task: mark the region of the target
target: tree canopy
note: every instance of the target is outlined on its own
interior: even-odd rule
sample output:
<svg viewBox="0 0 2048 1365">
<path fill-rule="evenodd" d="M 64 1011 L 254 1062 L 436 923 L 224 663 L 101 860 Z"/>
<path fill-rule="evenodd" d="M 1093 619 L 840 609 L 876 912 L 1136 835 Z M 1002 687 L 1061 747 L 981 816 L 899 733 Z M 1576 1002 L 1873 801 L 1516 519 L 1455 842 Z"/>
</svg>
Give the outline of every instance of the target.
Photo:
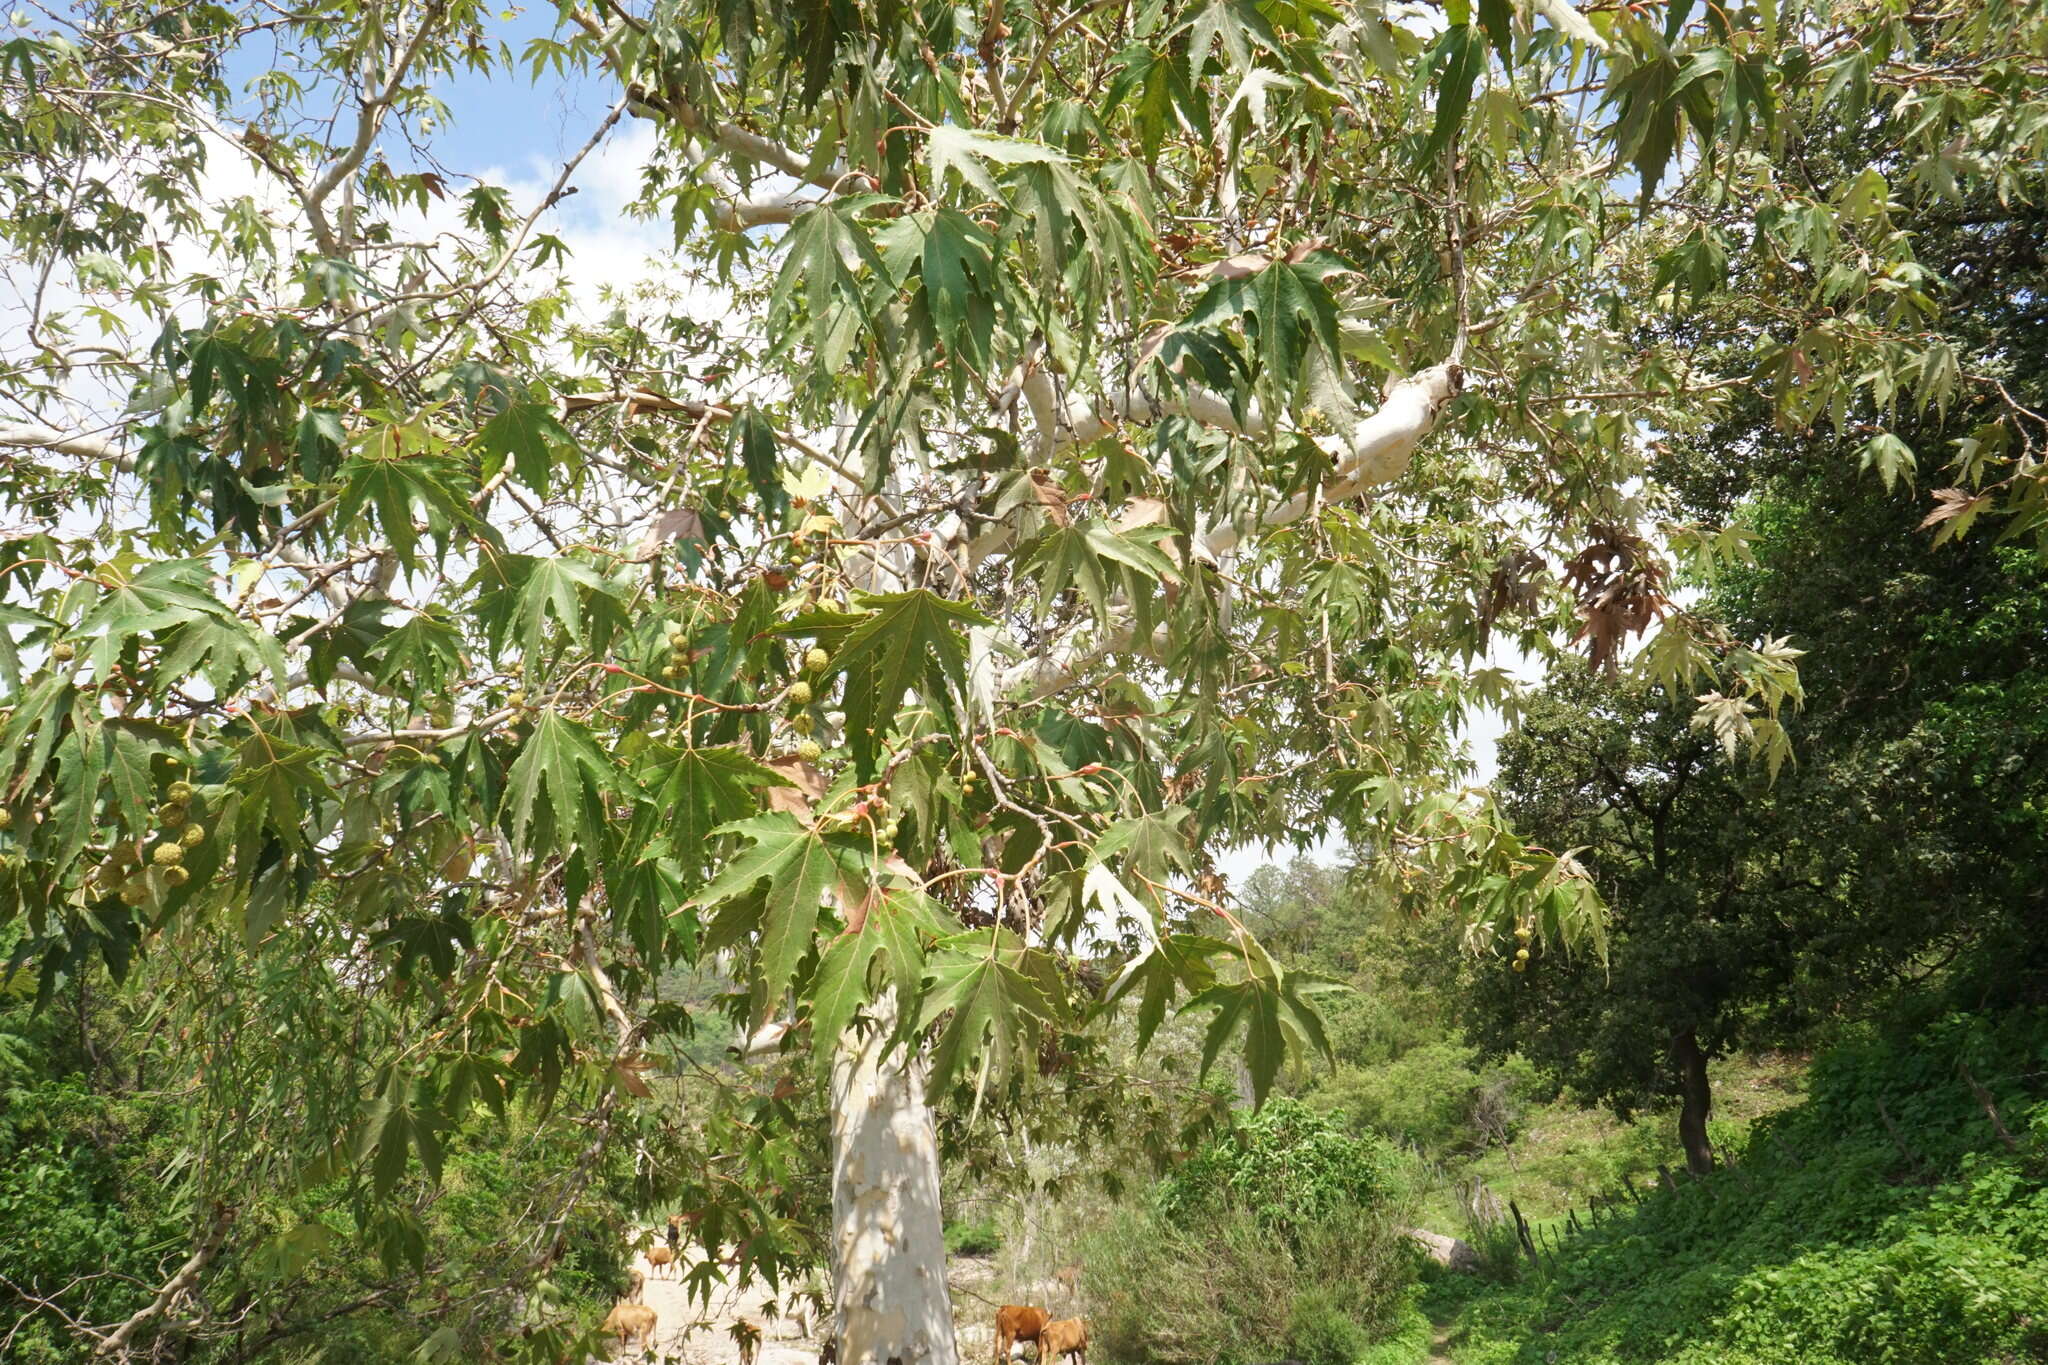
<svg viewBox="0 0 2048 1365">
<path fill-rule="evenodd" d="M 0 557 L 0 904 L 42 998 L 206 936 L 327 966 L 318 988 L 397 1013 L 345 1085 L 311 1059 L 277 1081 L 311 1116 L 250 1174 L 203 1131 L 183 1177 L 203 1276 L 220 1207 L 248 1179 L 355 1181 L 365 1235 L 403 1180 L 439 1173 L 441 1137 L 497 1101 L 578 1114 L 595 1149 L 651 1139 L 664 1109 L 643 1078 L 692 1020 L 659 986 L 673 967 L 729 960 L 745 1030 L 825 1060 L 870 1018 L 946 1086 L 984 1096 L 1062 1036 L 1129 1007 L 1141 1047 L 1175 1007 L 1206 1020 L 1203 1066 L 1237 1048 L 1262 1098 L 1288 1052 L 1323 1048 L 1314 976 L 1282 969 L 1233 914 L 1212 860 L 1223 847 L 1350 836 L 1387 894 L 1463 913 L 1483 947 L 1525 922 L 1552 944 L 1598 954 L 1603 911 L 1575 863 L 1520 839 L 1460 769 L 1456 735 L 1470 707 L 1520 704 L 1496 649 L 1622 662 L 1701 703 L 1715 732 L 1782 764 L 1795 655 L 1767 622 L 1736 632 L 1671 600 L 1674 573 L 1733 564 L 1740 538 L 1687 516 L 1656 476 L 1650 439 L 1702 431 L 1732 394 L 1759 393 L 1782 425 L 1856 431 L 1874 478 L 1938 464 L 1895 429 L 1927 410 L 1967 428 L 1933 508 L 1945 531 L 2048 535 L 2042 417 L 2014 393 L 2007 355 L 1958 343 L 1903 215 L 1910 206 L 2036 200 L 2047 127 L 2040 6 L 1955 0 L 1576 9 L 1565 0 L 1406 7 L 1299 0 L 565 2 L 554 31 L 511 51 L 495 11 L 459 0 L 159 9 L 117 1 L 35 15 L 0 41 L 0 229 L 18 323 L 4 357 Z M 523 197 L 445 154 L 451 77 L 494 70 L 603 83 L 610 103 L 546 189 Z M 634 120 L 652 123 L 637 207 L 674 225 L 671 269 L 594 307 L 552 219 L 597 150 Z M 677 1176 L 750 1266 L 797 1255 L 789 1224 L 699 1146 Z M 1805 156 L 1844 123 L 1867 150 L 1850 171 Z M 511 1297 L 480 1300 L 464 1330 L 503 1336 L 510 1322 Z"/>
</svg>

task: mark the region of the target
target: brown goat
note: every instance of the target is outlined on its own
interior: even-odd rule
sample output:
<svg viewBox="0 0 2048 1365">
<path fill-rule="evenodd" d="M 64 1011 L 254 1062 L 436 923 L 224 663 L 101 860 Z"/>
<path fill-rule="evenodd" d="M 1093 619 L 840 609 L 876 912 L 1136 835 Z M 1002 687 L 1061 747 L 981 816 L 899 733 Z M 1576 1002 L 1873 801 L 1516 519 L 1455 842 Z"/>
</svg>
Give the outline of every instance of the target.
<svg viewBox="0 0 2048 1365">
<path fill-rule="evenodd" d="M 638 1338 L 643 1347 L 652 1346 L 657 1319 L 656 1311 L 646 1305 L 621 1301 L 603 1322 L 602 1332 L 618 1336 L 622 1349 L 629 1346 L 634 1338 Z"/>
<path fill-rule="evenodd" d="M 646 1257 L 655 1275 L 659 1278 L 664 1267 L 674 1267 L 677 1254 L 666 1246 L 654 1246 L 647 1250 Z"/>
<path fill-rule="evenodd" d="M 1041 1333 L 1051 1319 L 1045 1309 L 1033 1306 L 1004 1305 L 997 1310 L 995 1330 L 995 1365 L 1003 1365 L 1017 1342 L 1039 1342 Z"/>
<path fill-rule="evenodd" d="M 1060 1357 L 1075 1356 L 1078 1365 L 1085 1365 L 1088 1340 L 1086 1323 L 1083 1319 L 1075 1318 L 1048 1323 L 1041 1330 L 1038 1338 L 1039 1354 L 1039 1365 L 1053 1365 Z"/>
</svg>

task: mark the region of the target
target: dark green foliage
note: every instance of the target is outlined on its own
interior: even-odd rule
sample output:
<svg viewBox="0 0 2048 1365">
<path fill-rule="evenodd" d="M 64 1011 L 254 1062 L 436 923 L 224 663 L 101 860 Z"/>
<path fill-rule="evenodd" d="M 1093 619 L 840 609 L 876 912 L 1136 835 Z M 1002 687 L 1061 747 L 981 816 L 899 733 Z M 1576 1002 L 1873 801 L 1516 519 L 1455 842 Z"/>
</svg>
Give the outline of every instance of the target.
<svg viewBox="0 0 2048 1365">
<path fill-rule="evenodd" d="M 1914 499 L 1850 468 L 1825 448 L 1791 445 L 1732 421 L 1701 454 L 1671 454 L 1690 497 L 1711 504 L 1733 482 L 1750 490 L 1740 512 L 1756 562 L 1719 579 L 1710 602 L 1742 635 L 1785 634 L 1801 649 L 1807 705 L 1786 721 L 1797 760 L 1776 774 L 1724 761 L 1714 736 L 1692 724 L 1693 698 L 1576 674 L 1557 676 L 1501 751 L 1502 804 L 1534 841 L 1576 849 L 1613 906 L 1613 950 L 1606 966 L 1541 950 L 1524 976 L 1483 965 L 1469 972 L 1470 1028 L 1490 1054 L 1518 1051 L 1586 1098 L 1608 1102 L 1622 1115 L 1681 1095 L 1687 1038 L 1709 1059 L 1736 1049 L 1801 1045 L 1840 1018 L 1873 1015 L 1935 974 L 1972 981 L 1967 998 L 1983 1001 L 2038 999 L 2048 954 L 2042 866 L 2048 849 L 2048 568 L 2032 553 L 1979 538 L 1931 546 Z M 1745 455 L 1729 468 L 1719 452 L 1732 445 Z"/>
<path fill-rule="evenodd" d="M 1942 1016 L 1909 1036 L 1869 1036 L 1840 1047 L 1815 1063 L 1810 1101 L 1759 1124 L 1738 1169 L 1649 1198 L 1637 1213 L 1569 1241 L 1556 1271 L 1512 1292 L 1480 1290 L 1448 1280 L 1438 1286 L 1439 1308 L 1460 1314 L 1455 1358 L 1463 1365 L 1570 1360 L 1588 1365 L 1618 1362 L 1940 1365 L 2041 1360 L 2048 1344 L 2048 1090 L 2041 1068 L 2048 1051 L 2048 1014 L 2020 1012 L 2002 1016 Z M 2007 1150 L 1962 1069 L 1989 1092 L 2016 1147 Z"/>
</svg>

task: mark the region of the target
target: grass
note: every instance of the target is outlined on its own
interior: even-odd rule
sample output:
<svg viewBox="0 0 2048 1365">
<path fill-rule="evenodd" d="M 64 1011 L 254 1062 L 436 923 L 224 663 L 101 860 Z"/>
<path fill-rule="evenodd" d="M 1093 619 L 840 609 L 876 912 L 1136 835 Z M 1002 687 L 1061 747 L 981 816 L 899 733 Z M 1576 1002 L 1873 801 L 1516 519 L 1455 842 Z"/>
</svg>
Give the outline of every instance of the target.
<svg viewBox="0 0 2048 1365">
<path fill-rule="evenodd" d="M 1578 1209 L 1582 1222 L 1592 1197 L 1622 1196 L 1625 1179 L 1641 1190 L 1656 1182 L 1659 1164 L 1675 1168 L 1684 1164 L 1671 1114 L 1649 1114 L 1625 1125 L 1604 1109 L 1581 1108 L 1563 1096 L 1528 1113 L 1515 1143 L 1507 1149 L 1496 1148 L 1471 1161 L 1446 1168 L 1443 1178 L 1430 1181 L 1420 1196 L 1422 1226 L 1457 1234 L 1467 1221 L 1459 1202 L 1457 1183 L 1478 1178 L 1503 1201 L 1513 1199 L 1532 1224 L 1561 1223 L 1568 1209 Z M 1717 1145 L 1741 1149 L 1755 1121 L 1799 1103 L 1805 1092 L 1806 1055 L 1786 1053 L 1723 1059 L 1712 1066 L 1715 1109 L 1709 1132 Z"/>
</svg>

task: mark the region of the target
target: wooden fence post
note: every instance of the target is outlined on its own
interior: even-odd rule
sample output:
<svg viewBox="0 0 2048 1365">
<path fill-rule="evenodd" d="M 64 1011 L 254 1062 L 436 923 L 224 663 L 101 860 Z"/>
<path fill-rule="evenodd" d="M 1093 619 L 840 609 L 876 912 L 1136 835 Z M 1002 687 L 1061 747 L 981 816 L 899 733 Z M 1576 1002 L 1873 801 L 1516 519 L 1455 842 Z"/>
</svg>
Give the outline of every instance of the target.
<svg viewBox="0 0 2048 1365">
<path fill-rule="evenodd" d="M 1515 1201 L 1511 1198 L 1507 1203 L 1515 1223 L 1519 1242 L 1531 1261 L 1540 1265 L 1537 1249 L 1528 1224 Z"/>
</svg>

